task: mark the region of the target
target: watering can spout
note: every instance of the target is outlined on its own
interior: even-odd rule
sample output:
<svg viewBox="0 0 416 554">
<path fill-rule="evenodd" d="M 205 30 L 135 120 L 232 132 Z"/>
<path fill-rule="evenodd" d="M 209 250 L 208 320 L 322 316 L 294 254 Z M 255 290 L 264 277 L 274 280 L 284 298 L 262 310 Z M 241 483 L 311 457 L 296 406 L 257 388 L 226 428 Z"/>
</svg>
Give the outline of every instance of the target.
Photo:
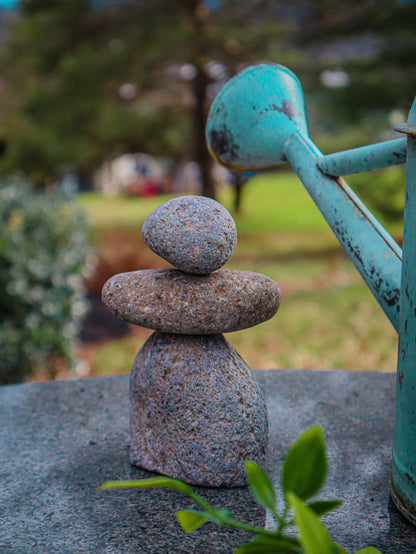
<svg viewBox="0 0 416 554">
<path fill-rule="evenodd" d="M 246 69 L 227 83 L 219 93 L 211 108 L 207 124 L 207 142 L 212 155 L 218 162 L 232 170 L 243 171 L 273 167 L 284 161 L 288 161 L 297 174 L 395 328 L 399 328 L 399 307 L 401 280 L 401 250 L 392 238 L 344 181 L 322 170 L 322 162 L 325 158 L 309 137 L 308 133 L 302 87 L 296 75 L 286 67 L 276 64 L 261 64 Z M 400 141 L 400 160 L 404 159 L 402 141 Z"/>
<path fill-rule="evenodd" d="M 307 133 L 303 91 L 299 79 L 290 69 L 278 64 L 261 64 L 246 69 L 225 85 L 216 98 L 211 108 L 207 124 L 207 139 L 208 147 L 214 159 L 230 169 L 239 171 L 276 166 L 278 163 L 286 161 L 285 144 L 292 135 L 298 132 Z"/>
</svg>

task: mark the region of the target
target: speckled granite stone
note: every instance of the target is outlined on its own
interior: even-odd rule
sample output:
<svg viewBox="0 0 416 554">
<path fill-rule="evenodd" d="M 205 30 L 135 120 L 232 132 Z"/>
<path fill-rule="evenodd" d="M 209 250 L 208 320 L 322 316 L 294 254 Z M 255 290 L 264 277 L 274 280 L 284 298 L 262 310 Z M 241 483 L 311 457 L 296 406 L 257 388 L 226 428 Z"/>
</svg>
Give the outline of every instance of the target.
<svg viewBox="0 0 416 554">
<path fill-rule="evenodd" d="M 179 269 L 187 272 L 199 274 L 208 274 L 220 268 L 227 262 L 234 252 L 237 242 L 237 235 L 236 226 L 233 219 L 227 210 L 219 203 L 211 199 L 200 196 L 183 196 L 166 202 L 154 210 L 147 218 L 142 227 L 142 237 L 150 249 Z"/>
<path fill-rule="evenodd" d="M 261 462 L 267 442 L 267 411 L 262 394 L 246 364 L 221 334 L 251 327 L 269 319 L 277 312 L 280 304 L 280 289 L 274 281 L 262 274 L 242 271 L 217 270 L 231 257 L 237 242 L 236 226 L 230 214 L 218 203 L 205 197 L 187 196 L 171 200 L 158 207 L 145 221 L 142 230 L 143 239 L 155 253 L 174 265 L 177 269 L 136 271 L 115 275 L 103 286 L 102 297 L 105 305 L 119 318 L 156 331 L 146 342 L 138 354 L 132 369 L 130 385 L 131 407 L 131 440 L 130 457 L 132 465 L 181 479 L 192 484 L 216 487 L 231 487 L 245 484 L 244 460 L 250 459 Z"/>
<path fill-rule="evenodd" d="M 256 325 L 271 318 L 277 312 L 280 302 L 280 291 L 278 285 L 271 279 L 261 274 L 241 271 L 220 270 L 207 276 L 187 274 L 180 270 L 147 270 L 123 273 L 114 276 L 108 280 L 103 289 L 103 301 L 110 310 L 120 318 L 141 326 L 160 331 L 181 334 L 215 334 L 240 330 Z"/>
<path fill-rule="evenodd" d="M 189 483 L 207 486 L 228 487 L 245 485 L 244 461 L 250 459 L 261 463 L 265 452 L 268 430 L 267 411 L 262 392 L 253 377 L 249 368 L 223 336 L 180 336 L 155 332 L 145 343 L 135 359 L 130 380 L 131 411 L 130 416 L 131 436 L 130 459 L 133 464 L 148 470 L 184 480 Z"/>
</svg>

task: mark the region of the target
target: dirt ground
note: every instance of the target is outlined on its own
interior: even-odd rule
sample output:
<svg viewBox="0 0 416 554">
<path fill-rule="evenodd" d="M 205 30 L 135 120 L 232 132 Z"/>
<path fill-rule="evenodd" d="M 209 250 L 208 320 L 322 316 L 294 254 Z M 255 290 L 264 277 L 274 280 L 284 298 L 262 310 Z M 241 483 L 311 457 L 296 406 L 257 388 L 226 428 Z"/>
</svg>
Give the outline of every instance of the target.
<svg viewBox="0 0 416 554">
<path fill-rule="evenodd" d="M 102 231 L 97 238 L 95 271 L 86 282 L 87 296 L 90 303 L 90 312 L 84 321 L 80 336 L 80 357 L 89 358 L 88 353 L 99 343 L 141 331 L 134 326 L 114 316 L 105 306 L 101 299 L 101 290 L 107 279 L 118 273 L 146 269 L 157 269 L 169 267 L 169 264 L 151 252 L 137 233 L 131 230 L 117 230 L 117 232 L 109 231 Z M 142 329 L 143 333 L 148 334 L 147 330 Z"/>
</svg>

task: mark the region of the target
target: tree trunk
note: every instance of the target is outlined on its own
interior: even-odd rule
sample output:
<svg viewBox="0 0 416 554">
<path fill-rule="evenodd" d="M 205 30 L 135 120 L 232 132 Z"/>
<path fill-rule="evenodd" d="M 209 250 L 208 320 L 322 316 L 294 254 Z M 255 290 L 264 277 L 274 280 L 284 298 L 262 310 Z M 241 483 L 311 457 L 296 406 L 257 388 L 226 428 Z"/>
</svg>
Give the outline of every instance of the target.
<svg viewBox="0 0 416 554">
<path fill-rule="evenodd" d="M 244 183 L 243 179 L 242 179 L 241 175 L 237 174 L 235 174 L 234 189 L 235 187 L 234 205 L 234 211 L 236 214 L 240 214 L 241 210 L 241 202 L 242 190 Z"/>
<path fill-rule="evenodd" d="M 206 115 L 205 109 L 206 99 L 206 90 L 209 83 L 209 79 L 205 74 L 203 68 L 198 67 L 198 72 L 193 82 L 192 81 L 195 103 L 193 114 L 193 121 L 194 131 L 193 135 L 194 141 L 194 159 L 199 165 L 201 173 L 202 187 L 202 195 L 215 199 L 215 188 L 212 173 L 212 160 L 207 147 L 205 137 Z"/>
</svg>

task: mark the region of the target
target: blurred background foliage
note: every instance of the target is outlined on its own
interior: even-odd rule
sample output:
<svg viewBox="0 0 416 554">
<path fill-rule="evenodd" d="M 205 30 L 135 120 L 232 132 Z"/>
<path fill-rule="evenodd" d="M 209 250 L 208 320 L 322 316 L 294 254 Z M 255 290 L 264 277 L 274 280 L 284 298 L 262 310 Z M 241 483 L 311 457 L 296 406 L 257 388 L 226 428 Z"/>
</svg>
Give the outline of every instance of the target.
<svg viewBox="0 0 416 554">
<path fill-rule="evenodd" d="M 1 68 L 2 88 L 0 112 L 0 131 L 5 147 L 2 166 L 5 171 L 24 171 L 39 185 L 58 177 L 69 167 L 75 167 L 82 180 L 90 180 L 93 172 L 104 160 L 126 152 L 145 152 L 178 160 L 190 156 L 201 168 L 204 193 L 210 197 L 215 195 L 204 137 L 205 117 L 211 100 L 227 79 L 245 66 L 265 60 L 285 64 L 300 76 L 305 88 L 311 135 L 325 146 L 337 136 L 337 145 L 358 146 L 355 136 L 358 132 L 361 143 L 375 142 L 392 127 L 389 118 L 406 116 L 416 87 L 416 9 L 414 3 L 395 0 L 341 0 L 335 3 L 324 0 L 251 0 L 244 2 L 233 0 L 154 0 L 150 2 L 131 0 L 122 2 L 77 0 L 21 0 L 19 11 L 12 17 L 2 47 Z"/>
<path fill-rule="evenodd" d="M 16 382 L 37 372 L 52 379 L 73 360 L 75 341 L 79 333 L 81 322 L 87 310 L 83 281 L 88 265 L 89 244 L 87 238 L 87 224 L 83 213 L 61 192 L 36 192 L 28 182 L 9 182 L 0 185 L 0 385 Z"/>
<path fill-rule="evenodd" d="M 229 78 L 248 65 L 266 61 L 288 65 L 300 78 L 305 89 L 307 117 L 312 138 L 325 153 L 396 137 L 392 127 L 406 119 L 416 88 L 416 3 L 403 0 L 246 0 L 23 0 L 14 3 L 15 9 L 0 11 L 0 171 L 5 183 L 2 194 L 14 194 L 21 207 L 6 205 L 2 217 L 1 290 L 2 320 L 6 326 L 3 367 L 17 367 L 14 379 L 21 378 L 49 357 L 69 359 L 80 320 L 82 297 L 82 283 L 72 286 L 85 264 L 88 234 L 77 214 L 62 235 L 60 213 L 67 213 L 51 197 L 70 171 L 79 189 L 91 189 L 94 173 L 105 163 L 125 154 L 144 153 L 169 159 L 174 166 L 192 160 L 199 167 L 201 192 L 233 206 L 229 192 L 213 178 L 212 162 L 205 144 L 205 119 L 212 99 Z M 236 254 L 236 268 L 260 269 L 279 281 L 283 275 L 293 311 L 280 346 L 286 354 L 276 358 L 279 346 L 275 328 L 257 339 L 247 356 L 251 365 L 304 367 L 393 368 L 392 358 L 386 358 L 385 347 L 394 343 L 395 336 L 385 329 L 365 332 L 354 314 L 342 320 L 350 325 L 333 334 L 335 321 L 324 331 L 320 324 L 329 307 L 337 311 L 335 292 L 322 297 L 322 282 L 341 287 L 345 304 L 338 307 L 345 314 L 348 306 L 368 321 L 376 317 L 368 306 L 365 289 L 360 289 L 325 229 L 325 224 L 316 223 L 313 204 L 297 190 L 286 173 L 260 176 L 244 185 L 242 208 L 235 218 L 242 234 L 240 250 Z M 87 208 L 99 252 L 98 275 L 87 283 L 90 295 L 97 296 L 104 278 L 117 271 L 156 266 L 159 262 L 145 255 L 143 245 L 128 247 L 146 213 L 166 198 L 104 200 L 99 193 L 89 193 L 77 203 Z M 396 168 L 347 179 L 400 241 L 403 200 L 404 170 Z M 48 248 L 57 261 L 42 264 L 51 271 L 36 284 L 28 261 L 45 259 Z M 46 298 L 32 303 L 30 289 L 41 286 Z M 14 226 L 12 212 L 21 213 L 26 231 Z M 340 336 L 355 332 L 355 339 L 344 339 L 345 355 L 331 355 L 343 350 Z M 56 312 L 48 318 L 42 303 L 51 301 Z M 36 239 L 33 252 L 28 246 L 43 228 L 46 243 Z M 54 271 L 60 265 L 64 290 L 59 288 Z M 15 292 L 15 272 L 27 283 Z M 90 360 L 99 358 L 86 348 L 80 354 Z M 67 252 L 73 252 L 74 260 L 67 266 L 64 259 Z M 317 317 L 319 333 L 306 333 L 315 323 Z M 308 309 L 303 308 L 306 288 L 309 292 Z M 138 213 L 134 224 L 125 213 Z M 29 179 L 34 188 L 19 184 Z M 323 337 L 333 339 L 318 347 Z M 239 349 L 252 342 L 245 338 Z M 38 208 L 43 215 L 29 215 Z M 305 256 L 309 264 L 298 263 Z M 356 362 L 358 351 L 363 364 Z"/>
</svg>

